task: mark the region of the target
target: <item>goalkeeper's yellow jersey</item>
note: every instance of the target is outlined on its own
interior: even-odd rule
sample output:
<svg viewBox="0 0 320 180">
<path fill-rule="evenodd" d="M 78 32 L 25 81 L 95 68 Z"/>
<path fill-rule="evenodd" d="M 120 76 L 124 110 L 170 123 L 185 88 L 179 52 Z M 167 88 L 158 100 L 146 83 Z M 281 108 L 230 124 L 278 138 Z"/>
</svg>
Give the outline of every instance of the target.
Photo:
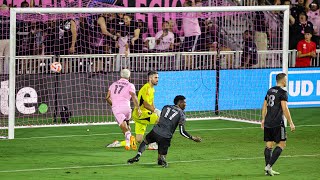
<svg viewBox="0 0 320 180">
<path fill-rule="evenodd" d="M 143 102 L 145 101 L 152 106 L 154 101 L 154 97 L 155 89 L 152 87 L 151 87 L 149 83 L 146 83 L 139 91 L 138 96 L 138 100 L 141 111 L 150 111 L 148 110 L 144 107 Z"/>
</svg>

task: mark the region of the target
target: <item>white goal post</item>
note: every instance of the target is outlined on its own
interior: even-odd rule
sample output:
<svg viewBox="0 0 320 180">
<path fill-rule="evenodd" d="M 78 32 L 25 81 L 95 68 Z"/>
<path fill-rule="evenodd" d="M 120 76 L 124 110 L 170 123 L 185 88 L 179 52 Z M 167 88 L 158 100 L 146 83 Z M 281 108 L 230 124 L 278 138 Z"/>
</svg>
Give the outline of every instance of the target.
<svg viewBox="0 0 320 180">
<path fill-rule="evenodd" d="M 290 10 L 288 6 L 279 5 L 281 6 L 232 6 L 210 7 L 174 7 L 170 8 L 164 7 L 155 7 L 151 8 L 147 7 L 143 8 L 80 8 L 10 8 L 10 52 L 9 75 L 9 104 L 8 135 L 8 139 L 14 139 L 15 119 L 15 91 L 12 90 L 16 88 L 16 45 L 16 24 L 17 14 L 48 14 L 71 13 L 119 13 L 120 10 L 123 13 L 165 13 L 198 12 L 231 12 L 242 11 L 246 12 L 261 11 L 283 11 L 283 28 L 282 51 L 282 71 L 288 75 L 288 57 L 289 35 L 289 14 Z"/>
</svg>

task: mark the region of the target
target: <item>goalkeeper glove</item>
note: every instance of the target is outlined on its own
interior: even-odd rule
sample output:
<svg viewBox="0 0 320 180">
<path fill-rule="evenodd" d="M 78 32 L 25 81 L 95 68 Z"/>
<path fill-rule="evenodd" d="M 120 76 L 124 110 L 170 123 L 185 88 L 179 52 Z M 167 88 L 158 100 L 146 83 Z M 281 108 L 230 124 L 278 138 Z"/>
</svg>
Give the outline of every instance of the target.
<svg viewBox="0 0 320 180">
<path fill-rule="evenodd" d="M 159 118 L 161 114 L 161 111 L 158 109 L 156 109 L 155 108 L 154 113 L 156 113 Z"/>
</svg>

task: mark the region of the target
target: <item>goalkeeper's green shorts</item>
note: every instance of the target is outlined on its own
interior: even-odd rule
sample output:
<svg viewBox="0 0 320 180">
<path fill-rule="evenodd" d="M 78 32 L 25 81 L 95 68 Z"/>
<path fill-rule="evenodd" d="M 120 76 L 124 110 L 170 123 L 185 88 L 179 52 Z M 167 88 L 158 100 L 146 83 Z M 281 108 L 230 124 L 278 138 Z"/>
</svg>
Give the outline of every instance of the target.
<svg viewBox="0 0 320 180">
<path fill-rule="evenodd" d="M 151 111 L 142 111 L 142 113 L 140 117 L 139 118 L 138 113 L 136 109 L 132 112 L 132 118 L 135 122 L 135 133 L 138 134 L 142 134 L 142 136 L 145 132 L 148 124 L 156 124 L 158 120 L 159 117 L 154 113 L 149 112 Z"/>
</svg>

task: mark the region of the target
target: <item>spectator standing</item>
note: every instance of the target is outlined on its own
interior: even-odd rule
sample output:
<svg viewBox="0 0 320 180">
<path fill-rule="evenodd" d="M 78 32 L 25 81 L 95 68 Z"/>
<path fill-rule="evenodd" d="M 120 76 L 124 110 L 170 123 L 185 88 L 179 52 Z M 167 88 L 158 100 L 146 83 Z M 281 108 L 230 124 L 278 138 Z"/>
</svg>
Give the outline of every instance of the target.
<svg viewBox="0 0 320 180">
<path fill-rule="evenodd" d="M 156 35 L 155 36 L 156 44 L 155 49 L 159 52 L 169 51 L 173 50 L 174 39 L 174 35 L 173 33 L 169 31 L 169 24 L 166 20 L 162 25 L 162 30 L 158 31 Z"/>
<path fill-rule="evenodd" d="M 59 47 L 60 45 L 59 52 L 60 50 L 59 55 L 65 55 L 72 54 L 76 52 L 77 36 L 77 32 L 79 28 L 79 19 L 77 18 L 71 18 L 73 19 L 59 20 L 58 19 L 59 37 Z"/>
<path fill-rule="evenodd" d="M 306 12 L 306 6 L 305 8 L 306 2 L 306 0 L 298 0 L 298 4 L 296 4 L 290 9 L 291 13 L 291 14 L 295 19 L 297 22 L 299 19 L 299 14 L 303 12 Z"/>
<path fill-rule="evenodd" d="M 200 44 L 201 29 L 199 23 L 198 16 L 200 16 L 200 14 L 196 13 L 190 13 L 186 12 L 188 13 L 183 13 L 182 23 L 182 27 L 184 34 L 185 39 L 184 40 L 183 51 L 188 52 L 192 52 L 198 50 L 198 44 Z M 186 56 L 185 59 L 185 69 L 193 69 L 194 65 L 192 62 L 192 57 L 190 56 Z M 195 1 L 196 0 L 186 0 L 184 4 L 185 7 L 194 7 L 196 6 Z"/>
<path fill-rule="evenodd" d="M 265 15 L 263 11 L 257 11 L 255 12 L 254 25 L 254 41 L 256 45 L 257 50 L 260 51 L 266 51 L 268 48 L 268 38 L 267 31 L 266 19 Z M 261 52 L 259 57 L 259 61 L 257 62 L 260 67 L 265 67 L 266 61 L 266 54 L 265 52 Z M 263 0 L 259 0 L 258 3 L 261 6 L 265 5 L 265 1 Z"/>
<path fill-rule="evenodd" d="M 292 27 L 293 33 L 292 31 L 291 41 L 289 41 L 293 44 L 290 44 L 290 46 L 296 48 L 297 44 L 299 41 L 304 39 L 305 28 L 306 29 L 312 29 L 313 32 L 313 25 L 309 20 L 308 22 L 308 17 L 305 12 L 301 12 L 299 15 L 299 19 L 297 23 Z"/>
<path fill-rule="evenodd" d="M 241 60 L 241 67 L 246 68 L 257 64 L 257 48 L 255 43 L 252 38 L 252 33 L 253 32 L 246 30 L 243 35 L 244 43 L 243 52 Z"/>
<path fill-rule="evenodd" d="M 201 30 L 198 19 L 198 14 L 196 13 L 183 13 L 182 26 L 184 33 L 184 38 L 185 36 L 184 43 L 184 51 L 188 52 L 192 52 L 196 50 L 197 50 L 197 45 L 201 34 Z M 185 7 L 189 7 L 196 6 L 194 0 L 186 0 L 184 4 Z"/>
<path fill-rule="evenodd" d="M 310 9 L 307 14 L 308 18 L 308 22 L 309 20 L 313 25 L 313 27 L 314 33 L 312 37 L 312 41 L 316 43 L 318 49 L 319 47 L 320 49 L 319 44 L 320 26 L 320 12 L 319 5 L 317 0 L 315 0 L 309 5 L 309 9 Z"/>
<path fill-rule="evenodd" d="M 17 48 L 16 53 L 18 56 L 25 56 L 33 54 L 31 52 L 30 44 L 31 46 L 31 23 L 27 21 L 19 20 L 17 23 L 17 29 L 16 44 Z M 21 8 L 27 8 L 29 7 L 29 3 L 25 1 L 24 0 L 21 4 Z"/>
<path fill-rule="evenodd" d="M 172 51 L 178 52 L 180 51 L 181 45 L 181 40 L 178 35 L 179 34 L 175 33 L 176 24 L 175 23 L 173 20 L 170 20 L 168 21 L 169 25 L 169 31 L 173 33 L 174 35 L 174 39 L 175 37 L 174 42 L 173 48 L 174 50 Z"/>
<path fill-rule="evenodd" d="M 130 45 L 129 49 L 134 53 L 139 53 L 143 52 L 143 42 L 140 29 L 139 24 L 134 21 L 132 15 L 128 14 L 125 14 L 124 17 L 124 24 L 121 28 L 122 30 L 127 32 L 129 36 L 129 41 Z"/>
<path fill-rule="evenodd" d="M 311 62 L 311 59 L 316 57 L 316 45 L 315 43 L 311 41 L 313 30 L 310 28 L 306 28 L 304 31 L 304 40 L 299 41 L 297 47 L 297 57 L 295 67 L 309 67 Z"/>
<path fill-rule="evenodd" d="M 0 8 L 0 74 L 8 74 L 9 72 L 9 60 L 10 48 L 9 44 L 10 34 L 10 24 L 9 9 L 4 3 Z"/>
</svg>

